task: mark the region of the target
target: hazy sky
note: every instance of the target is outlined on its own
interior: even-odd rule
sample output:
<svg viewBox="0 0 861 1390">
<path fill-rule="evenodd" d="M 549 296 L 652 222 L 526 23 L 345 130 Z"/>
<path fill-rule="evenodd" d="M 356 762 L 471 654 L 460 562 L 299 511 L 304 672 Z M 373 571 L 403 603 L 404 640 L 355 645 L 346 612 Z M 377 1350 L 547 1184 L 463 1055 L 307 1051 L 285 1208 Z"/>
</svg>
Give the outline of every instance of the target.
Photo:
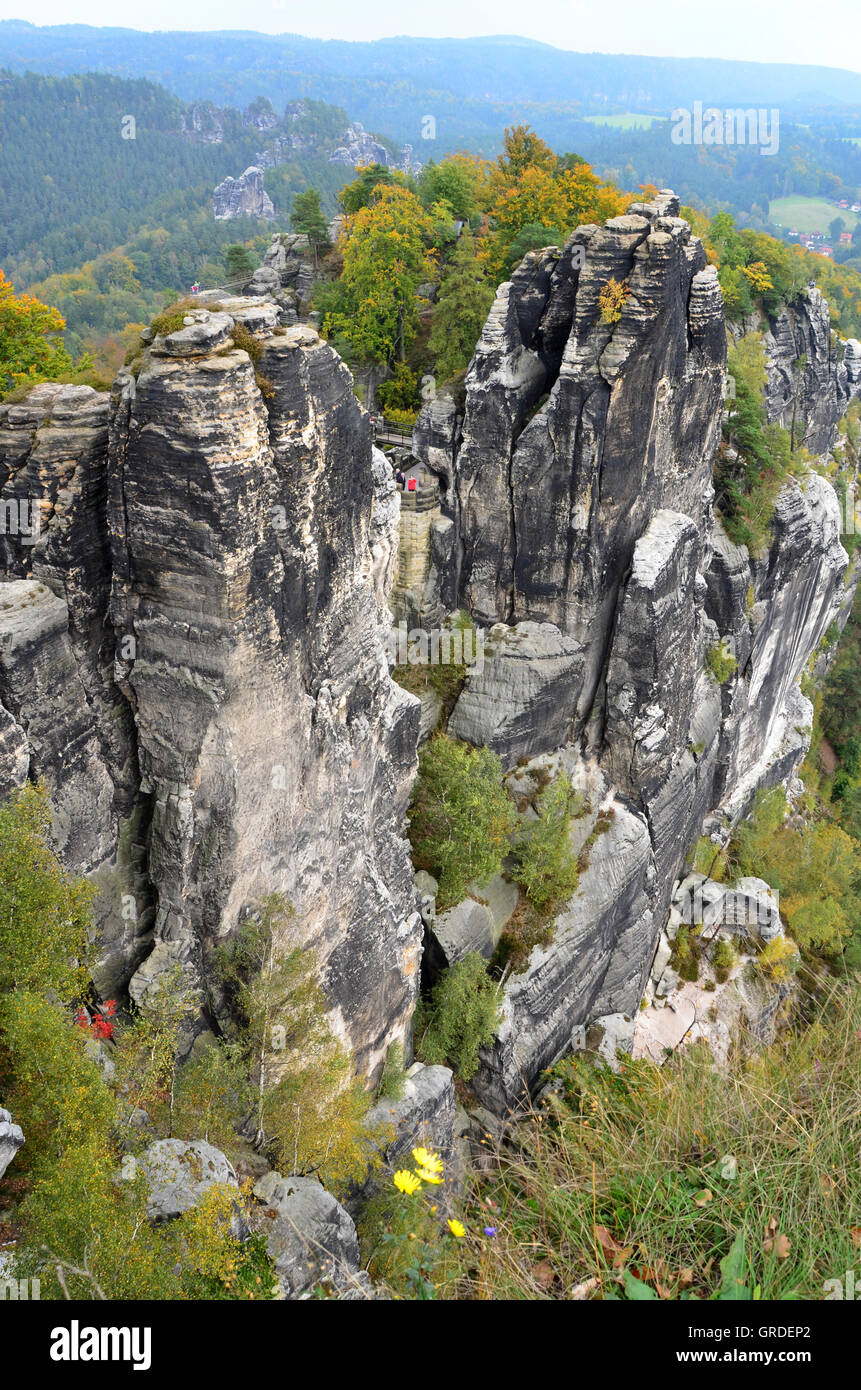
<svg viewBox="0 0 861 1390">
<path fill-rule="evenodd" d="M 366 39 L 398 35 L 461 37 L 492 34 L 519 34 L 571 50 L 671 56 L 707 56 L 831 65 L 861 70 L 861 0 L 703 0 L 541 0 L 540 4 L 524 5 L 523 0 L 432 0 L 410 5 L 401 0 L 327 0 L 316 7 L 303 0 L 260 0 L 244 6 L 230 0 L 93 0 L 0 0 L 0 18 L 25 18 L 36 24 L 83 23 L 145 29 L 202 30 L 246 28 L 269 33 L 291 32 L 322 38 Z"/>
</svg>

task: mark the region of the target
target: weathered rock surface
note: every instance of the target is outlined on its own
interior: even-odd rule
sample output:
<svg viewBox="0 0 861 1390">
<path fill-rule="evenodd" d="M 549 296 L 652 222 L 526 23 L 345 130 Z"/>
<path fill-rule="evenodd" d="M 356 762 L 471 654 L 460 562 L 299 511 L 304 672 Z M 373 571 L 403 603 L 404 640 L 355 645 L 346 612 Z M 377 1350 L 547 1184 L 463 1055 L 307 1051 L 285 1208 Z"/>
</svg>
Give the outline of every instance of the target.
<svg viewBox="0 0 861 1390">
<path fill-rule="evenodd" d="M 330 163 L 344 164 L 354 168 L 364 164 L 375 163 L 390 167 L 408 174 L 418 174 L 423 166 L 415 159 L 412 146 L 408 144 L 403 145 L 399 158 L 392 157 L 387 148 L 378 141 L 355 120 L 347 129 L 342 139 L 342 144 L 337 147 L 328 158 Z"/>
<path fill-rule="evenodd" d="M 468 672 L 466 683 L 449 720 L 448 734 L 479 746 L 486 745 L 500 756 L 507 769 L 520 759 L 567 742 L 575 714 L 571 692 L 577 688 L 582 667 L 581 645 L 550 623 L 523 622 L 512 628 L 496 623 L 487 634 L 482 662 Z"/>
<path fill-rule="evenodd" d="M 235 1170 L 221 1151 L 203 1140 L 188 1142 L 177 1139 L 160 1139 L 150 1145 L 138 1161 L 148 1185 L 147 1215 L 152 1222 L 159 1222 L 174 1219 L 194 1207 L 209 1188 L 215 1185 L 224 1185 L 239 1188 Z"/>
<path fill-rule="evenodd" d="M 213 190 L 213 208 L 216 221 L 240 217 L 273 219 L 275 215 L 275 209 L 271 199 L 265 190 L 263 170 L 251 164 L 237 179 L 229 176 Z"/>
<path fill-rule="evenodd" d="M 767 357 L 768 377 L 765 399 L 767 418 L 792 432 L 796 446 L 801 443 L 813 454 L 822 454 L 833 446 L 838 426 L 852 397 L 861 393 L 858 367 L 861 360 L 861 347 L 856 340 L 832 345 L 830 315 L 826 299 L 816 286 L 810 285 L 795 304 L 784 307 L 773 322 L 757 318 L 747 326 L 761 329 Z"/>
<path fill-rule="evenodd" d="M 14 1123 L 8 1110 L 0 1107 L 0 1178 L 2 1178 L 18 1151 L 24 1146 L 25 1138 L 22 1129 Z"/>
<path fill-rule="evenodd" d="M 413 1147 L 422 1145 L 440 1153 L 444 1158 L 452 1148 L 455 1107 L 456 1103 L 452 1072 L 446 1067 L 416 1063 L 408 1071 L 401 1100 L 382 1099 L 367 1113 L 366 1127 L 391 1126 L 395 1132 L 384 1151 L 390 1165 L 407 1156 Z"/>
<path fill-rule="evenodd" d="M 134 660 L 123 664 L 120 680 L 135 710 L 141 774 L 153 805 L 149 868 L 158 896 L 155 938 L 185 945 L 203 976 L 210 942 L 227 934 L 266 892 L 281 891 L 294 906 L 297 940 L 314 944 L 337 1014 L 337 1026 L 369 1071 L 381 1065 L 387 1046 L 407 1028 L 416 986 L 419 934 L 406 847 L 400 833 L 414 757 L 418 702 L 388 680 L 380 623 L 382 574 L 376 574 L 370 539 L 374 475 L 369 423 L 352 394 L 349 374 L 313 330 L 299 326 L 265 339 L 260 366 L 275 392 L 266 408 L 246 352 L 195 357 L 151 357 L 135 382 L 121 384 L 115 419 L 113 625 L 134 640 Z"/>
<path fill-rule="evenodd" d="M 57 842 L 69 866 L 97 878 L 103 954 L 99 985 L 112 993 L 128 984 L 138 999 L 177 961 L 208 991 L 211 948 L 272 890 L 290 898 L 296 940 L 313 947 L 333 1007 L 333 1023 L 365 1071 L 378 1071 L 391 1041 L 406 1035 L 417 986 L 421 933 L 403 827 L 409 784 L 414 771 L 419 703 L 389 679 L 384 643 L 399 501 L 343 364 L 312 329 L 279 325 L 279 306 L 253 298 L 228 302 L 236 314 L 197 307 L 178 331 L 153 341 L 136 376 L 121 374 L 111 399 L 85 388 L 38 387 L 23 404 L 0 407 L 0 483 L 4 499 L 35 499 L 40 520 L 34 542 L 19 530 L 0 538 L 6 583 L 0 584 L 0 780 L 9 787 L 43 774 L 51 791 Z M 230 347 L 235 320 L 257 334 L 272 395 L 264 400 L 247 353 Z"/>
<path fill-rule="evenodd" d="M 295 1298 L 314 1285 L 326 1283 L 341 1291 L 353 1285 L 359 1289 L 359 1246 L 355 1225 L 349 1214 L 316 1179 L 295 1176 L 286 1178 L 273 1170 L 258 1181 L 253 1190 L 254 1197 L 262 1204 L 262 1219 L 254 1223 L 266 1236 L 268 1252 L 275 1266 L 283 1298 Z"/>
<path fill-rule="evenodd" d="M 245 295 L 193 311 L 179 330 L 148 343 L 136 373 L 121 372 L 110 398 L 83 387 L 37 387 L 24 402 L 0 407 L 0 560 L 0 787 L 45 774 L 64 858 L 100 883 L 102 979 L 142 1000 L 177 963 L 196 981 L 214 1023 L 226 1007 L 211 970 L 213 950 L 274 890 L 291 900 L 290 939 L 315 950 L 337 1032 L 374 1077 L 394 1040 L 408 1043 L 424 926 L 445 958 L 498 932 L 499 911 L 476 891 L 454 926 L 418 900 L 402 829 L 420 729 L 420 701 L 390 681 L 385 641 L 397 545 L 398 499 L 344 365 L 311 327 L 292 323 L 309 263 L 297 242 L 277 237 Z M 782 489 L 768 545 L 759 557 L 731 544 L 713 514 L 712 468 L 725 389 L 725 337 L 719 282 L 669 191 L 600 227 L 579 227 L 562 250 L 533 251 L 499 290 L 465 380 L 465 408 L 441 396 L 422 410 L 413 451 L 441 481 L 442 515 L 428 529 L 431 571 L 416 601 L 432 624 L 459 607 L 493 631 L 482 669 L 471 670 L 448 732 L 496 748 L 506 765 L 517 801 L 531 802 L 545 778 L 564 771 L 583 798 L 571 832 L 581 878 L 547 942 L 505 984 L 503 1022 L 474 1085 L 485 1107 L 502 1114 L 596 1018 L 634 1017 L 654 959 L 667 955 L 672 891 L 694 837 L 744 812 L 757 788 L 793 777 L 807 745 L 811 713 L 798 681 L 827 628 L 847 612 L 837 496 L 816 473 Z M 826 306 L 810 293 L 773 332 L 770 414 L 801 418 L 814 446 L 831 439 L 838 413 L 861 382 L 861 348 L 831 349 Z M 447 1115 L 446 1085 L 428 1067 L 415 1074 L 404 1134 L 423 1111 Z M 629 290 L 616 322 L 601 313 L 601 292 L 612 277 Z M 780 386 L 780 363 L 806 343 L 807 367 Z M 259 361 L 232 345 L 237 321 L 259 339 Z M 761 885 L 732 890 L 761 903 Z"/>
<path fill-rule="evenodd" d="M 846 555 L 840 543 L 837 498 L 818 474 L 786 485 L 778 501 L 770 543 L 760 557 L 730 544 L 713 514 L 712 464 L 719 437 L 725 370 L 725 337 L 719 283 L 671 194 L 665 191 L 601 227 L 580 227 L 562 251 L 533 252 L 501 287 L 466 375 L 464 411 L 432 402 L 419 415 L 413 452 L 445 482 L 446 545 L 433 547 L 424 614 L 444 595 L 446 603 L 515 634 L 523 624 L 550 623 L 578 652 L 546 700 L 532 663 L 529 686 L 515 693 L 504 661 L 491 659 L 468 679 L 448 732 L 496 747 L 509 767 L 523 755 L 550 754 L 586 794 L 587 810 L 571 836 L 585 853 L 578 892 L 556 919 L 552 943 L 534 950 L 524 970 L 505 981 L 504 1021 L 474 1085 L 486 1107 L 501 1114 L 595 1016 L 634 1016 L 669 913 L 673 885 L 696 835 L 744 812 L 757 788 L 792 778 L 808 743 L 811 713 L 797 682 L 830 623 L 845 611 Z M 831 349 L 827 305 L 811 291 L 785 320 L 773 357 L 808 354 L 804 389 L 792 387 L 795 414 L 815 447 L 827 447 L 860 375 L 861 352 Z M 617 322 L 604 321 L 598 295 L 611 277 L 629 288 Z M 529 763 L 508 778 L 516 798 L 529 800 Z M 772 371 L 771 418 L 783 413 Z M 738 910 L 749 908 L 752 895 L 739 889 Z"/>
</svg>

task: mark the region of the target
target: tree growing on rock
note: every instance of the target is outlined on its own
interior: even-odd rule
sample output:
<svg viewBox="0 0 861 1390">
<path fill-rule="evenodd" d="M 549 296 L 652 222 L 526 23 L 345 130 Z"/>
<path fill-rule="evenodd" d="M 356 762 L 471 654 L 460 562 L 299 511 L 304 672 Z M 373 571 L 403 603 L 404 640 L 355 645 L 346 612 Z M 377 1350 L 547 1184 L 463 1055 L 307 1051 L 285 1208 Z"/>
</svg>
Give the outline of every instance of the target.
<svg viewBox="0 0 861 1390">
<path fill-rule="evenodd" d="M 481 333 L 494 296 L 494 290 L 488 279 L 473 236 L 466 229 L 461 235 L 443 277 L 434 313 L 428 347 L 434 359 L 437 379 L 442 382 L 449 380 L 468 365 Z"/>
<path fill-rule="evenodd" d="M 462 899 L 470 883 L 484 884 L 499 871 L 516 824 L 516 812 L 502 781 L 502 766 L 498 757 L 488 748 L 474 748 L 440 733 L 426 744 L 419 755 L 419 773 L 413 791 L 409 814 L 410 834 L 416 865 L 429 869 L 439 880 L 438 908 L 444 909 Z"/>
<path fill-rule="evenodd" d="M 316 955 L 297 939 L 292 907 L 280 894 L 269 895 L 258 916 L 248 919 L 234 938 L 221 946 L 217 957 L 221 980 L 239 1023 L 241 1041 L 256 1085 L 253 1110 L 256 1145 L 285 1173 L 316 1176 L 337 1192 L 362 1179 L 367 1173 L 372 1148 L 362 1124 L 373 1097 L 354 1073 L 351 1053 L 333 1035 L 328 1018 L 328 1005 L 318 978 Z"/>
<path fill-rule="evenodd" d="M 310 188 L 303 192 L 296 194 L 293 200 L 291 215 L 291 227 L 297 232 L 307 237 L 313 253 L 315 268 L 318 262 L 318 254 L 329 247 L 328 223 L 322 210 L 320 195 L 316 189 Z"/>
</svg>

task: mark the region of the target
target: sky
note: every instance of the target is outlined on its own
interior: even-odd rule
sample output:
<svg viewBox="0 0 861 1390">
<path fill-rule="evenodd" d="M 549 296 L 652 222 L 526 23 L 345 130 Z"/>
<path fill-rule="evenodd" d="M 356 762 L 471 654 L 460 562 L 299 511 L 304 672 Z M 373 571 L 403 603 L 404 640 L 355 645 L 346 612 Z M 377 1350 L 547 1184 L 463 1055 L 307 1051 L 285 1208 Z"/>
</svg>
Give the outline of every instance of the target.
<svg viewBox="0 0 861 1390">
<path fill-rule="evenodd" d="M 0 18 L 24 18 L 38 25 L 78 23 L 143 29 L 204 30 L 247 28 L 267 33 L 291 32 L 319 38 L 369 39 L 399 35 L 450 37 L 517 34 L 569 50 L 682 57 L 695 56 L 839 66 L 861 72 L 861 0 L 681 0 L 546 0 L 528 7 L 520 0 L 428 0 L 410 5 L 400 0 L 332 0 L 315 7 L 299 0 L 255 0 L 254 5 L 238 6 L 234 0 L 99 0 L 0 0 Z"/>
</svg>

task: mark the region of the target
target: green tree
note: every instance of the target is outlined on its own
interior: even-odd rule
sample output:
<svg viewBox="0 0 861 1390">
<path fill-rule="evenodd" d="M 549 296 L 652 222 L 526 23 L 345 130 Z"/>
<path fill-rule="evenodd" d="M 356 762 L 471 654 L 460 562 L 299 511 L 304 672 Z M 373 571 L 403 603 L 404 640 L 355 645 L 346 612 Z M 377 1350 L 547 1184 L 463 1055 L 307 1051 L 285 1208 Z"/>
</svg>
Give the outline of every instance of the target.
<svg viewBox="0 0 861 1390">
<path fill-rule="evenodd" d="M 512 274 L 526 254 L 532 250 L 539 250 L 549 246 L 561 247 L 565 240 L 564 234 L 556 227 L 549 227 L 540 223 L 530 223 L 523 227 L 509 246 L 505 273 Z"/>
<path fill-rule="evenodd" d="M 254 261 L 247 249 L 242 244 L 235 244 L 225 247 L 224 258 L 227 273 L 231 281 L 246 280 L 251 277 L 254 270 Z"/>
<path fill-rule="evenodd" d="M 390 366 L 396 358 L 404 360 L 406 348 L 415 336 L 418 328 L 416 293 L 419 284 L 432 271 L 425 249 L 431 238 L 432 226 L 417 197 L 405 187 L 383 184 L 376 189 L 372 203 L 359 209 L 347 222 L 343 250 L 343 271 L 340 283 L 341 309 L 327 315 L 325 332 L 343 336 L 358 360 Z"/>
<path fill-rule="evenodd" d="M 92 886 L 66 872 L 50 843 L 51 812 L 45 784 L 27 785 L 0 806 L 0 995 L 19 990 L 50 993 L 63 1003 L 71 1003 L 83 990 L 87 981 L 88 940 L 93 928 L 91 909 L 94 893 Z"/>
<path fill-rule="evenodd" d="M 418 180 L 419 195 L 425 208 L 430 209 L 435 203 L 444 202 L 450 206 L 453 216 L 459 220 L 468 221 L 476 211 L 475 179 L 463 162 L 451 158 L 438 163 L 432 161 L 423 168 Z"/>
<path fill-rule="evenodd" d="M 440 382 L 445 382 L 467 367 L 473 354 L 494 297 L 494 290 L 488 280 L 483 263 L 479 260 L 475 240 L 469 231 L 463 230 L 444 274 L 434 310 L 428 348 L 434 360 L 435 374 Z"/>
<path fill-rule="evenodd" d="M 570 844 L 571 821 L 576 804 L 568 779 L 563 775 L 555 779 L 539 795 L 537 807 L 537 820 L 524 822 L 515 840 L 513 851 L 516 863 L 512 876 L 523 888 L 536 908 L 549 912 L 556 904 L 572 895 L 578 884 L 577 856 Z"/>
<path fill-rule="evenodd" d="M 411 182 L 401 173 L 381 164 L 369 164 L 358 170 L 356 179 L 343 187 L 339 195 L 339 203 L 346 214 L 352 215 L 369 206 L 376 198 L 380 185 L 408 188 Z"/>
<path fill-rule="evenodd" d="M 54 378 L 73 370 L 74 362 L 56 335 L 65 328 L 65 321 L 59 311 L 27 295 L 17 295 L 0 269 L 0 395 L 14 388 Z"/>
<path fill-rule="evenodd" d="M 409 807 L 410 837 L 417 864 L 431 870 L 439 879 L 438 907 L 444 908 L 460 900 L 471 882 L 484 884 L 500 870 L 516 821 L 516 813 L 502 782 L 502 766 L 498 757 L 487 748 L 474 748 L 439 733 L 424 746 L 419 756 L 419 771 Z"/>
<path fill-rule="evenodd" d="M 240 1041 L 251 1066 L 256 1091 L 253 1108 L 257 1147 L 268 1153 L 274 1163 L 290 1173 L 314 1174 L 339 1192 L 366 1176 L 372 1152 L 363 1122 L 373 1097 L 353 1071 L 352 1056 L 330 1030 L 327 1002 L 317 976 L 316 956 L 296 939 L 293 909 L 281 895 L 271 894 L 264 902 L 258 917 L 246 920 L 237 936 L 221 945 L 216 960 L 222 981 L 240 1026 Z"/>
<path fill-rule="evenodd" d="M 470 952 L 450 969 L 443 973 L 427 1000 L 422 1000 L 416 1012 L 415 1023 L 416 1051 L 429 1064 L 450 1063 L 462 1080 L 469 1081 L 479 1068 L 479 1048 L 491 1044 L 501 1016 L 498 988 L 488 974 L 481 956 L 476 952 Z"/>
<path fill-rule="evenodd" d="M 327 249 L 330 245 L 327 221 L 322 211 L 320 195 L 316 189 L 311 188 L 296 194 L 293 200 L 291 215 L 291 225 L 295 231 L 307 236 L 314 255 L 314 263 L 316 268 L 318 259 L 318 252 Z"/>
</svg>

